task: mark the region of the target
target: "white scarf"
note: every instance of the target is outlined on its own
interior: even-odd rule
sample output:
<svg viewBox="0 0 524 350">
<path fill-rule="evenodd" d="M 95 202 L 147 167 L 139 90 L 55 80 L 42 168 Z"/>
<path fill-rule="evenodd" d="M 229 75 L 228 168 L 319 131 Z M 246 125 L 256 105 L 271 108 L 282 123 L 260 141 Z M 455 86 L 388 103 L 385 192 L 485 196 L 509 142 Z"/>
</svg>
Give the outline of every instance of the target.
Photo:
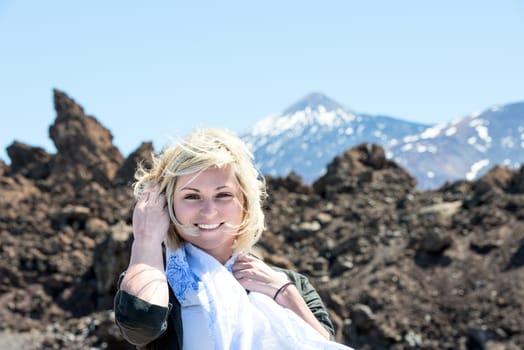
<svg viewBox="0 0 524 350">
<path fill-rule="evenodd" d="M 184 337 L 184 349 L 213 349 L 217 350 L 256 349 L 352 349 L 343 345 L 327 340 L 296 314 L 290 310 L 283 308 L 266 295 L 256 292 L 247 293 L 231 273 L 231 266 L 237 257 L 232 258 L 223 266 L 216 259 L 191 244 L 187 243 L 173 252 L 168 249 L 167 255 L 166 274 L 168 282 L 181 305 Z"/>
</svg>

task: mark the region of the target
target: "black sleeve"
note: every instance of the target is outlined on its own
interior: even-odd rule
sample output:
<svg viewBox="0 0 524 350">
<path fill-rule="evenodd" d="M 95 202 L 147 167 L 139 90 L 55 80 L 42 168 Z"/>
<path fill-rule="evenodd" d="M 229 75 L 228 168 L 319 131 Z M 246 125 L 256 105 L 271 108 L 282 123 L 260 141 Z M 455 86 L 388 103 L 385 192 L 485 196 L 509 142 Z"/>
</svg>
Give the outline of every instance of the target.
<svg viewBox="0 0 524 350">
<path fill-rule="evenodd" d="M 114 303 L 115 321 L 123 337 L 130 343 L 139 347 L 147 345 L 162 335 L 167 330 L 167 320 L 169 308 L 152 304 L 129 293 L 118 289 L 114 299 Z M 120 283 L 124 274 L 119 277 L 118 287 L 120 287 Z"/>
</svg>

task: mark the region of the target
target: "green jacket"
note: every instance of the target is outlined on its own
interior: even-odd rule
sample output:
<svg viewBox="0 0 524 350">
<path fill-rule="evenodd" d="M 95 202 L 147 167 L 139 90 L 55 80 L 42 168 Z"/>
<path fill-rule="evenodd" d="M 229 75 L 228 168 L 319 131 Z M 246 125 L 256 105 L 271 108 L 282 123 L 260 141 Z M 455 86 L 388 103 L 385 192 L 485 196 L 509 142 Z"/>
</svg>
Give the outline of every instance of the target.
<svg viewBox="0 0 524 350">
<path fill-rule="evenodd" d="M 169 304 L 167 308 L 151 304 L 139 298 L 119 289 L 115 295 L 114 302 L 115 321 L 125 339 L 139 349 L 151 350 L 158 349 L 183 349 L 183 335 L 181 313 L 181 306 L 169 287 Z M 305 276 L 290 270 L 273 267 L 274 269 L 284 272 L 295 285 L 314 315 L 329 333 L 332 341 L 334 337 L 334 330 L 327 311 L 324 306 L 320 297 L 317 292 Z M 125 273 L 124 271 L 119 278 L 118 288 Z"/>
</svg>

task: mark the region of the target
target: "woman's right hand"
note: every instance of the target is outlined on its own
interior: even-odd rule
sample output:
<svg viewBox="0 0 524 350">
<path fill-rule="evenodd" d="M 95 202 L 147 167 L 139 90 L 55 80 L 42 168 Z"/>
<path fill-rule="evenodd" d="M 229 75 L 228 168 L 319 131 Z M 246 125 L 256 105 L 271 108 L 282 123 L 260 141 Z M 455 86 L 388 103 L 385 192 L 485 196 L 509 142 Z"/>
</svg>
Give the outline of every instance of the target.
<svg viewBox="0 0 524 350">
<path fill-rule="evenodd" d="M 169 227 L 170 221 L 166 206 L 166 200 L 164 195 L 158 192 L 158 187 L 152 187 L 154 188 L 144 190 L 138 199 L 133 212 L 133 232 L 135 241 L 147 241 L 154 244 L 161 244 L 166 238 Z"/>
<path fill-rule="evenodd" d="M 166 237 L 170 222 L 169 216 L 166 207 L 166 202 L 165 197 L 158 192 L 157 187 L 144 191 L 140 196 L 135 206 L 133 214 L 133 229 L 134 241 L 132 247 L 130 261 L 128 268 L 119 288 L 146 301 L 163 307 L 167 307 L 169 298 L 168 287 L 164 271 L 163 254 L 162 243 Z"/>
</svg>

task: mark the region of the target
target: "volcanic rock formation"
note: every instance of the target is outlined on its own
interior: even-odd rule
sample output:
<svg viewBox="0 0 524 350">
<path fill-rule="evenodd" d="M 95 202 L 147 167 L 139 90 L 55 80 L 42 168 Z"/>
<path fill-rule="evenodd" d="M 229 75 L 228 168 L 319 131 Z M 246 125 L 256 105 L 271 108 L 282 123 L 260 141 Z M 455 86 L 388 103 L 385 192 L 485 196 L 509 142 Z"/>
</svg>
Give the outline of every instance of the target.
<svg viewBox="0 0 524 350">
<path fill-rule="evenodd" d="M 414 177 L 385 157 L 383 149 L 376 145 L 362 144 L 333 159 L 325 175 L 308 187 L 293 173 L 284 178 L 267 178 L 269 198 L 265 204 L 267 228 L 257 247 L 261 256 L 270 263 L 295 269 L 309 277 L 323 298 L 336 327 L 338 341 L 360 349 L 524 349 L 524 167 L 514 171 L 497 166 L 478 181 L 449 183 L 434 191 L 416 191 Z M 15 141 L 7 149 L 11 164 L 0 163 L 0 343 L 35 349 L 133 349 L 120 337 L 111 308 L 118 275 L 127 266 L 132 238 L 131 217 L 134 201 L 130 185 L 138 161 L 150 162 L 154 147 L 147 141 L 125 159 L 113 144 L 111 133 L 63 92 L 55 91 L 54 100 L 57 117 L 48 131 L 57 149 L 56 154 Z"/>
</svg>

